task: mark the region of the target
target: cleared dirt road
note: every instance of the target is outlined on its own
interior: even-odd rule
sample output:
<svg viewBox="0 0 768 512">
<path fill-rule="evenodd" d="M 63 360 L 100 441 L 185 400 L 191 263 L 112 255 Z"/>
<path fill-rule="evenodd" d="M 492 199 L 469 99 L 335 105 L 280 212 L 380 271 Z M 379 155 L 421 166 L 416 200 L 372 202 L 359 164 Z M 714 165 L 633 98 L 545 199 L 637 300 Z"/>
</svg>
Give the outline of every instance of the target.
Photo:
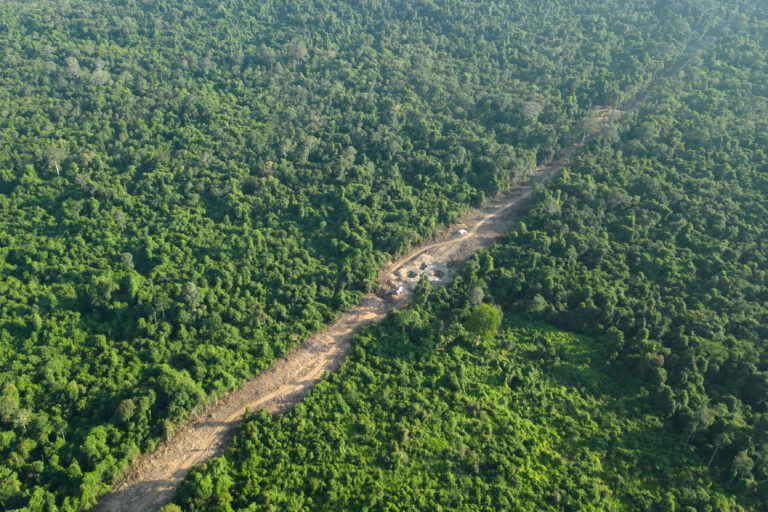
<svg viewBox="0 0 768 512">
<path fill-rule="evenodd" d="M 240 388 L 191 418 L 175 436 L 152 453 L 140 457 L 127 477 L 92 510 L 100 512 L 137 512 L 154 511 L 169 502 L 178 486 L 191 467 L 221 454 L 227 446 L 246 410 L 264 409 L 271 413 L 282 413 L 301 400 L 311 388 L 321 380 L 326 373 L 336 371 L 351 347 L 354 335 L 365 325 L 383 319 L 390 309 L 406 307 L 411 298 L 411 287 L 424 274 L 436 284 L 447 284 L 460 264 L 479 248 L 488 246 L 511 229 L 536 184 L 544 182 L 558 173 L 580 146 L 575 144 L 561 150 L 555 163 L 537 168 L 527 181 L 482 208 L 470 212 L 460 222 L 446 230 L 435 240 L 415 249 L 386 267 L 382 273 L 382 288 L 378 293 L 366 295 L 359 304 L 341 314 L 333 323 L 275 362 L 271 368 L 248 381 Z M 715 39 L 710 29 L 684 52 L 667 75 L 677 74 L 691 62 L 698 48 L 712 43 Z M 595 112 L 598 126 L 614 116 L 634 112 L 648 100 L 648 89 L 621 110 L 603 109 Z M 393 297 L 391 291 L 403 287 L 403 294 Z M 728 20 L 714 29 L 715 33 L 727 26 Z"/>
<path fill-rule="evenodd" d="M 458 223 L 445 231 L 436 241 L 417 248 L 388 266 L 382 273 L 386 284 L 377 294 L 367 294 L 358 305 L 344 312 L 330 325 L 274 363 L 271 368 L 248 381 L 240 388 L 219 401 L 210 405 L 192 419 L 169 441 L 161 445 L 152 453 L 140 457 L 127 477 L 92 510 L 100 512 L 136 512 L 155 511 L 167 503 L 190 468 L 223 453 L 246 410 L 265 409 L 271 413 L 282 413 L 299 401 L 326 373 L 335 371 L 352 346 L 352 338 L 364 325 L 383 319 L 390 309 L 406 307 L 411 297 L 410 286 L 421 276 L 422 267 L 413 272 L 417 276 L 409 278 L 405 271 L 417 261 L 442 264 L 447 268 L 455 268 L 480 247 L 488 246 L 514 226 L 516 214 L 521 210 L 536 184 L 543 182 L 558 172 L 576 149 L 575 145 L 561 151 L 557 162 L 537 169 L 528 180 L 498 199 L 470 213 Z M 454 274 L 450 272 L 428 276 L 439 284 L 447 284 Z M 396 297 L 391 295 L 391 290 L 403 285 L 404 293 Z"/>
</svg>

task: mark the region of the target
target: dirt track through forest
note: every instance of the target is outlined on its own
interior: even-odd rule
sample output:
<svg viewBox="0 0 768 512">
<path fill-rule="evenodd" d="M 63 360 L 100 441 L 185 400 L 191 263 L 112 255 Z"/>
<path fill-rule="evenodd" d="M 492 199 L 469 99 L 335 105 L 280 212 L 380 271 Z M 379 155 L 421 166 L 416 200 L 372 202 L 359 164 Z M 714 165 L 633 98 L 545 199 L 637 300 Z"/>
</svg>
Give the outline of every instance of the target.
<svg viewBox="0 0 768 512">
<path fill-rule="evenodd" d="M 436 241 L 416 248 L 387 267 L 383 274 L 386 285 L 376 293 L 366 295 L 359 304 L 344 312 L 329 326 L 292 350 L 268 369 L 247 382 L 240 388 L 197 414 L 169 441 L 162 444 L 152 453 L 139 457 L 129 475 L 93 510 L 101 512 L 113 511 L 140 512 L 157 510 L 168 502 L 190 468 L 221 454 L 227 446 L 246 410 L 264 409 L 271 413 L 282 413 L 303 398 L 310 389 L 322 379 L 325 373 L 336 371 L 352 346 L 352 338 L 364 325 L 383 319 L 391 308 L 404 308 L 410 301 L 412 279 L 397 276 L 396 272 L 418 258 L 447 263 L 455 268 L 479 248 L 488 246 L 513 227 L 518 213 L 526 202 L 536 184 L 544 182 L 559 171 L 578 146 L 563 149 L 557 162 L 538 168 L 529 179 L 498 199 L 468 214 L 458 224 L 446 229 Z M 390 293 L 399 286 L 404 286 L 404 293 L 397 297 Z M 451 278 L 442 278 L 438 281 L 445 285 Z M 465 229 L 467 234 L 459 234 L 459 229 Z"/>
<path fill-rule="evenodd" d="M 392 308 L 403 308 L 409 303 L 412 295 L 411 287 L 425 272 L 430 280 L 439 284 L 447 284 L 453 276 L 453 271 L 479 248 L 489 246 L 513 227 L 536 184 L 542 183 L 558 173 L 582 144 L 574 144 L 561 150 L 553 163 L 537 168 L 528 180 L 483 207 L 469 213 L 458 223 L 445 230 L 435 241 L 415 248 L 406 255 L 388 265 L 382 272 L 382 288 L 376 293 L 366 295 L 359 304 L 344 312 L 330 325 L 279 359 L 267 370 L 248 381 L 240 388 L 191 417 L 172 439 L 160 445 L 154 452 L 139 457 L 128 475 L 92 511 L 97 512 L 145 512 L 156 511 L 169 501 L 191 467 L 222 454 L 228 445 L 247 409 L 264 409 L 271 413 L 282 413 L 298 402 L 329 372 L 336 371 L 352 346 L 352 338 L 364 326 L 383 319 Z M 635 112 L 648 98 L 647 90 L 622 110 L 604 109 L 595 112 L 598 123 L 607 122 L 612 114 Z M 685 55 L 672 69 L 673 74 L 679 72 L 694 57 Z M 393 296 L 391 292 L 402 285 L 403 295 Z M 695 44 L 710 42 L 703 38 Z M 449 271 L 434 272 L 438 267 Z"/>
</svg>

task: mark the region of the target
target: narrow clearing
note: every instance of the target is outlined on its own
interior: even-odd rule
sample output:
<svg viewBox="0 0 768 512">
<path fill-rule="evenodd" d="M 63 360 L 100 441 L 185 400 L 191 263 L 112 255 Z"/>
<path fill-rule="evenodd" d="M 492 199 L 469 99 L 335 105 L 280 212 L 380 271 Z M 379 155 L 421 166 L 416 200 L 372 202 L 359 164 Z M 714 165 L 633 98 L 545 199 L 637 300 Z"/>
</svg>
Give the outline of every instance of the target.
<svg viewBox="0 0 768 512">
<path fill-rule="evenodd" d="M 168 502 L 190 468 L 224 452 L 247 408 L 251 410 L 262 408 L 271 413 L 282 413 L 299 401 L 326 373 L 335 371 L 352 346 L 352 338 L 364 325 L 383 319 L 391 308 L 403 308 L 411 301 L 412 287 L 424 272 L 434 284 L 448 284 L 462 263 L 479 248 L 489 246 L 514 226 L 517 213 L 521 210 L 536 184 L 543 182 L 558 172 L 579 146 L 575 145 L 562 150 L 557 162 L 538 168 L 525 183 L 516 187 L 500 198 L 477 210 L 471 212 L 457 224 L 447 229 L 434 242 L 418 247 L 386 268 L 382 275 L 383 286 L 379 292 L 366 295 L 359 304 L 344 312 L 329 326 L 289 352 L 285 357 L 275 361 L 271 368 L 248 381 L 239 389 L 195 415 L 171 440 L 160 445 L 153 453 L 139 457 L 129 475 L 92 510 L 102 512 L 112 511 L 139 512 L 157 510 Z M 391 293 L 401 287 L 403 292 L 397 296 Z"/>
<path fill-rule="evenodd" d="M 326 373 L 336 371 L 351 347 L 354 335 L 365 325 L 383 319 L 391 308 L 406 308 L 412 297 L 412 288 L 423 274 L 436 285 L 448 284 L 464 261 L 479 248 L 488 246 L 515 226 L 517 217 L 536 184 L 542 183 L 557 174 L 579 148 L 580 143 L 561 149 L 555 162 L 538 168 L 527 181 L 491 203 L 466 215 L 461 221 L 447 229 L 434 241 L 416 248 L 403 257 L 389 264 L 381 274 L 381 288 L 378 293 L 366 295 L 358 305 L 344 312 L 330 325 L 274 363 L 271 368 L 248 381 L 239 389 L 190 418 L 176 436 L 161 445 L 152 453 L 138 457 L 130 474 L 92 510 L 99 512 L 136 512 L 155 511 L 170 501 L 175 491 L 191 467 L 223 454 L 246 411 L 261 408 L 273 414 L 282 413 L 301 400 Z M 725 19 L 719 26 L 705 31 L 697 41 L 691 42 L 666 75 L 677 75 L 696 58 L 698 50 L 713 43 L 718 33 L 731 22 Z M 615 116 L 636 112 L 649 99 L 650 86 L 621 109 L 596 109 L 595 117 L 598 127 Z"/>
<path fill-rule="evenodd" d="M 527 181 L 482 208 L 470 212 L 458 223 L 445 230 L 436 240 L 416 248 L 384 269 L 381 276 L 381 288 L 378 293 L 366 295 L 359 304 L 344 312 L 329 326 L 289 352 L 284 358 L 275 361 L 271 368 L 248 381 L 239 389 L 190 418 L 177 435 L 150 454 L 138 457 L 133 469 L 121 483 L 92 510 L 99 512 L 136 512 L 155 511 L 170 501 L 175 491 L 190 468 L 223 453 L 247 409 L 254 410 L 260 408 L 274 414 L 282 413 L 301 400 L 326 373 L 336 371 L 351 347 L 354 335 L 365 325 L 383 319 L 391 308 L 406 308 L 412 297 L 412 288 L 424 274 L 436 285 L 448 284 L 464 261 L 479 248 L 488 246 L 515 226 L 517 217 L 536 184 L 542 183 L 558 173 L 581 145 L 575 144 L 561 150 L 555 163 L 537 168 Z M 647 101 L 649 93 L 647 89 L 621 110 L 603 109 L 595 111 L 597 125 L 610 121 L 612 116 L 635 112 Z M 671 69 L 671 74 L 679 73 L 696 56 L 687 50 Z M 697 49 L 714 41 L 714 37 L 707 32 L 692 47 Z"/>
</svg>

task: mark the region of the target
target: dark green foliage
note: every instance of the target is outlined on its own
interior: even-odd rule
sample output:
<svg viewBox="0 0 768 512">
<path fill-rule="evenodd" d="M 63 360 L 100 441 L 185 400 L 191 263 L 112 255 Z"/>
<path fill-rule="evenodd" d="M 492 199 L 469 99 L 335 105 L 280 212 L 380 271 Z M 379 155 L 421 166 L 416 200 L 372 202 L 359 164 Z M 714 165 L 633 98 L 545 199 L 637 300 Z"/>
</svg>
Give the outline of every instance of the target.
<svg viewBox="0 0 768 512">
<path fill-rule="evenodd" d="M 503 243 L 471 260 L 450 291 L 434 291 L 411 310 L 363 332 L 348 363 L 292 412 L 278 419 L 259 414 L 246 422 L 232 450 L 224 458 L 194 471 L 176 498 L 179 504 L 200 511 L 200 480 L 229 477 L 239 491 L 223 499 L 236 510 L 305 509 L 436 510 L 525 510 L 762 511 L 768 509 L 768 204 L 768 47 L 765 11 L 736 16 L 718 27 L 715 44 L 698 52 L 650 94 L 650 102 L 618 133 L 601 134 L 552 186 L 538 188 L 523 223 Z M 500 336 L 475 348 L 465 327 L 480 288 L 486 301 L 502 308 L 508 323 Z M 515 313 L 592 336 L 576 337 L 518 322 Z"/>
<path fill-rule="evenodd" d="M 734 10 L 741 2 L 579 2 L 401 1 L 363 2 L 115 1 L 27 2 L 12 0 L 0 4 L 0 302 L 0 509 L 69 510 L 87 509 L 140 451 L 151 450 L 188 411 L 255 374 L 372 288 L 380 264 L 487 198 L 517 182 L 564 144 L 583 136 L 585 114 L 595 105 L 617 105 L 639 92 L 682 50 L 688 40 Z M 751 403 L 760 404 L 768 379 L 754 371 L 742 386 Z M 443 339 L 431 338 L 424 343 L 473 342 L 461 325 L 452 325 Z M 698 125 L 703 129 L 685 136 L 685 144 L 718 137 L 718 125 Z M 639 151 L 657 136 L 651 119 L 632 147 Z M 530 311 L 549 311 L 548 294 L 541 292 Z M 656 381 L 664 380 L 663 368 L 642 357 Z M 402 329 L 418 328 L 422 318 L 402 318 Z M 717 171 L 729 177 L 740 164 L 733 162 Z M 749 331 L 758 317 L 746 316 L 740 325 Z"/>
<path fill-rule="evenodd" d="M 308 398 L 284 416 L 274 418 L 262 412 L 246 419 L 229 453 L 191 471 L 174 500 L 184 510 L 425 510 L 619 511 L 628 510 L 754 510 L 755 501 L 744 495 L 734 495 L 709 473 L 694 452 L 654 410 L 642 380 L 611 369 L 606 348 L 600 342 L 511 317 L 500 333 L 480 345 L 455 343 L 462 324 L 472 315 L 468 308 L 472 287 L 461 281 L 449 290 L 432 291 L 424 305 L 414 306 L 409 315 L 418 319 L 403 330 L 401 318 L 406 312 L 364 330 L 341 370 L 313 389 Z M 745 472 L 750 463 L 745 457 L 739 466 Z M 435 343 L 450 349 L 435 351 Z"/>
<path fill-rule="evenodd" d="M 642 377 L 660 417 L 670 417 L 683 442 L 690 443 L 712 472 L 732 489 L 768 500 L 768 265 L 768 125 L 765 114 L 768 103 L 768 46 L 765 39 L 768 24 L 763 13 L 751 18 L 737 17 L 722 31 L 717 42 L 684 70 L 684 82 L 673 76 L 652 95 L 653 104 L 642 110 L 631 127 L 615 145 L 594 144 L 590 150 L 577 157 L 555 185 L 538 191 L 524 225 L 491 253 L 498 268 L 486 277 L 494 296 L 514 312 L 524 312 L 567 329 L 598 336 L 620 371 Z"/>
</svg>

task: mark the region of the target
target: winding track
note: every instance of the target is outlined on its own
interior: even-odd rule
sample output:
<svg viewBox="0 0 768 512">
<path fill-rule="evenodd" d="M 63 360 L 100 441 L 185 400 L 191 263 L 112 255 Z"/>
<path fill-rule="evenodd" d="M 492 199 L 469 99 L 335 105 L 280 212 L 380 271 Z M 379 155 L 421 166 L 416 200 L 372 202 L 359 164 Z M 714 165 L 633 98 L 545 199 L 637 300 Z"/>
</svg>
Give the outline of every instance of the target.
<svg viewBox="0 0 768 512">
<path fill-rule="evenodd" d="M 139 457 L 128 475 L 92 511 L 97 512 L 155 512 L 170 500 L 190 468 L 223 453 L 247 410 L 264 409 L 271 413 L 282 413 L 301 400 L 326 373 L 336 371 L 351 347 L 354 335 L 364 326 L 383 319 L 391 308 L 404 308 L 412 297 L 408 291 L 397 301 L 389 295 L 390 288 L 385 287 L 377 293 L 366 295 L 359 304 L 344 312 L 329 326 L 289 352 L 285 357 L 275 361 L 272 367 L 248 381 L 240 388 L 191 417 L 172 439 L 162 444 L 152 453 Z M 457 224 L 444 231 L 434 242 L 415 248 L 406 255 L 388 265 L 382 272 L 383 281 L 395 286 L 409 284 L 396 272 L 413 260 L 427 254 L 433 261 L 461 263 L 480 247 L 487 247 L 516 225 L 517 215 L 525 205 L 536 184 L 543 183 L 560 171 L 582 144 L 574 144 L 561 150 L 555 162 L 535 169 L 528 180 L 487 205 L 468 214 Z M 596 112 L 598 124 L 607 121 L 612 113 L 633 113 L 648 100 L 649 93 L 647 89 L 620 111 L 605 109 Z M 671 69 L 672 73 L 677 73 L 690 63 L 693 57 L 686 52 Z M 707 31 L 695 44 L 698 48 L 715 40 Z M 458 226 L 468 229 L 466 234 L 457 237 Z"/>
</svg>

